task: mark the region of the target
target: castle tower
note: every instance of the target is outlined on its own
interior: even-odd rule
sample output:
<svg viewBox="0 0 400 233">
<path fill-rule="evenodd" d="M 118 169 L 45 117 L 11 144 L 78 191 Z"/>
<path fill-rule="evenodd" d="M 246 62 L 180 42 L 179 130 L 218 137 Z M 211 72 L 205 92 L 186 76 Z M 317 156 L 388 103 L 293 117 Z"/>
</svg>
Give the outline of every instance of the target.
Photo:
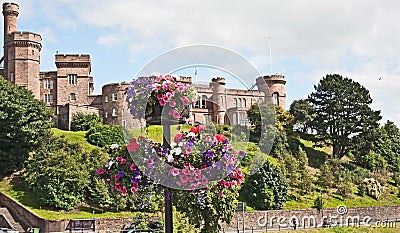
<svg viewBox="0 0 400 233">
<path fill-rule="evenodd" d="M 257 86 L 259 91 L 264 92 L 265 96 L 265 100 L 268 101 L 272 100 L 274 104 L 280 106 L 284 109 L 285 109 L 286 96 L 285 87 L 286 81 L 284 76 L 282 75 L 268 75 L 261 77 L 257 78 L 256 83 Z"/>
<path fill-rule="evenodd" d="M 42 40 L 41 35 L 30 32 L 17 32 L 17 21 L 19 6 L 14 3 L 3 3 L 4 29 L 4 70 L 3 74 L 5 79 L 19 86 L 25 87 L 32 92 L 34 96 L 38 99 L 40 98 L 40 84 L 39 80 L 40 66 L 40 53 L 42 46 Z"/>
<path fill-rule="evenodd" d="M 89 96 L 92 95 L 94 87 L 93 84 L 93 77 L 90 76 L 91 70 L 91 62 L 90 55 L 84 54 L 55 54 L 55 62 L 57 69 L 57 105 L 73 104 L 80 105 L 90 105 L 90 100 Z"/>
<path fill-rule="evenodd" d="M 211 83 L 210 84 L 213 93 L 212 97 L 213 109 L 212 121 L 217 123 L 218 124 L 224 124 L 226 107 L 225 85 L 225 79 L 220 77 L 216 77 L 218 78 L 213 78 Z"/>
</svg>

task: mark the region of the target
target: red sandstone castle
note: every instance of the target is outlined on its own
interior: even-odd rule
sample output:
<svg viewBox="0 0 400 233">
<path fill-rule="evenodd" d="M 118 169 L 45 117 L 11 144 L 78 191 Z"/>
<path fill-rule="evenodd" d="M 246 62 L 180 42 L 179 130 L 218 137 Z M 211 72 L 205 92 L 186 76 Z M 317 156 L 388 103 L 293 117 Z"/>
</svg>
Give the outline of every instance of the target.
<svg viewBox="0 0 400 233">
<path fill-rule="evenodd" d="M 55 122 L 58 127 L 64 129 L 69 129 L 71 120 L 74 114 L 78 112 L 93 113 L 100 115 L 106 124 L 119 125 L 126 125 L 124 114 L 125 106 L 124 89 L 130 84 L 126 82 L 107 84 L 103 86 L 101 95 L 93 95 L 93 77 L 90 76 L 91 70 L 91 64 L 90 55 L 64 54 L 55 54 L 56 71 L 40 72 L 40 53 L 42 46 L 42 37 L 37 33 L 17 31 L 17 19 L 19 12 L 19 6 L 15 3 L 3 3 L 4 27 L 4 55 L 2 59 L 3 67 L 0 72 L 5 79 L 12 83 L 26 88 L 31 91 L 36 98 L 45 102 L 47 106 L 55 110 Z M 256 85 L 259 91 L 253 91 L 225 88 L 225 79 L 220 77 L 212 79 L 211 83 L 207 86 L 201 85 L 195 86 L 200 98 L 191 110 L 191 123 L 197 122 L 202 123 L 210 121 L 220 124 L 248 125 L 246 111 L 252 104 L 272 99 L 275 104 L 285 108 L 285 102 L 286 96 L 284 75 L 272 75 L 256 78 Z M 192 83 L 191 77 L 178 77 L 179 81 Z"/>
</svg>

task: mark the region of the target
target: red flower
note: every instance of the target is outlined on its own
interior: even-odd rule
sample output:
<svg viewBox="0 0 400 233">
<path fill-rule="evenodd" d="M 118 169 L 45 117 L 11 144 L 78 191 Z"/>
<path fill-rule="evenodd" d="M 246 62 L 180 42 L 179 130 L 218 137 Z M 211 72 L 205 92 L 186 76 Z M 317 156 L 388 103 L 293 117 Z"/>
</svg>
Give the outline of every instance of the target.
<svg viewBox="0 0 400 233">
<path fill-rule="evenodd" d="M 174 138 L 174 142 L 177 143 L 179 143 L 183 137 L 183 134 L 176 134 Z"/>
<path fill-rule="evenodd" d="M 131 152 L 136 152 L 136 151 L 140 146 L 136 141 L 135 137 L 134 139 L 133 137 L 130 141 L 130 144 L 128 146 L 128 151 Z"/>
<path fill-rule="evenodd" d="M 220 134 L 216 134 L 215 137 L 216 138 L 218 142 L 223 142 L 221 141 L 225 140 L 225 136 Z"/>
<path fill-rule="evenodd" d="M 196 127 L 192 127 L 190 130 L 190 132 L 192 132 L 196 134 L 198 134 L 200 130 L 200 127 L 198 126 Z"/>
</svg>

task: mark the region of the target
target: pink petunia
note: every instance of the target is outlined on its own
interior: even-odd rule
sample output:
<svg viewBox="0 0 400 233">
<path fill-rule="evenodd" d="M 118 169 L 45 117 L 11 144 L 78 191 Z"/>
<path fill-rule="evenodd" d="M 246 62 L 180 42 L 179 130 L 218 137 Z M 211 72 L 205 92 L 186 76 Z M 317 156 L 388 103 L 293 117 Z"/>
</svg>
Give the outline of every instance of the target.
<svg viewBox="0 0 400 233">
<path fill-rule="evenodd" d="M 178 168 L 174 168 L 171 170 L 171 174 L 174 176 L 180 175 L 179 174 L 179 169 Z"/>
<path fill-rule="evenodd" d="M 170 101 L 169 104 L 169 106 L 173 108 L 174 107 L 176 106 L 176 102 L 174 101 Z"/>
<path fill-rule="evenodd" d="M 189 99 L 185 96 L 183 96 L 182 95 L 181 100 L 184 105 L 189 105 L 190 103 Z"/>
<path fill-rule="evenodd" d="M 181 180 L 182 184 L 186 184 L 188 182 L 189 178 L 187 175 L 181 175 L 180 178 L 180 182 Z"/>
<path fill-rule="evenodd" d="M 132 171 L 136 170 L 136 167 L 134 163 L 133 162 L 130 166 L 130 170 Z"/>
</svg>

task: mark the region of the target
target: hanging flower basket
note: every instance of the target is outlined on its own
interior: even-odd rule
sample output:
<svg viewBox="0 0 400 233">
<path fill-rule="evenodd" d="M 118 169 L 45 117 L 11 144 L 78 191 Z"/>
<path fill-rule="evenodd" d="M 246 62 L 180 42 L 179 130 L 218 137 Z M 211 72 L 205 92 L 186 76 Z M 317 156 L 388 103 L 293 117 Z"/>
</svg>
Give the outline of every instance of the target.
<svg viewBox="0 0 400 233">
<path fill-rule="evenodd" d="M 145 119 L 148 124 L 161 124 L 161 120 L 167 123 L 184 123 L 188 116 L 189 116 L 190 106 L 197 101 L 197 94 L 193 86 L 180 82 L 176 81 L 174 77 L 159 75 L 161 76 L 140 77 L 133 81 L 126 91 L 126 100 L 128 104 L 128 108 L 133 117 L 139 119 Z"/>
<path fill-rule="evenodd" d="M 206 133 L 206 126 L 192 127 L 188 133 L 183 131 L 174 135 L 174 139 L 169 148 L 164 148 L 152 140 L 142 136 L 130 138 L 127 147 L 114 145 L 110 148 L 112 157 L 105 167 L 97 169 L 97 174 L 103 177 L 114 190 L 119 191 L 123 194 L 134 193 L 143 185 L 148 185 L 149 183 L 160 184 L 165 187 L 186 190 L 203 190 L 202 195 L 210 189 L 222 196 L 225 189 L 234 188 L 242 183 L 243 177 L 239 163 L 246 153 L 235 151 L 229 141 L 223 135 Z M 197 95 L 193 86 L 178 82 L 171 76 L 141 77 L 133 81 L 131 86 L 127 88 L 126 95 L 129 110 L 133 117 L 139 119 L 146 119 L 148 124 L 158 124 L 163 121 L 170 124 L 183 121 L 188 117 L 190 105 L 196 102 Z"/>
</svg>

